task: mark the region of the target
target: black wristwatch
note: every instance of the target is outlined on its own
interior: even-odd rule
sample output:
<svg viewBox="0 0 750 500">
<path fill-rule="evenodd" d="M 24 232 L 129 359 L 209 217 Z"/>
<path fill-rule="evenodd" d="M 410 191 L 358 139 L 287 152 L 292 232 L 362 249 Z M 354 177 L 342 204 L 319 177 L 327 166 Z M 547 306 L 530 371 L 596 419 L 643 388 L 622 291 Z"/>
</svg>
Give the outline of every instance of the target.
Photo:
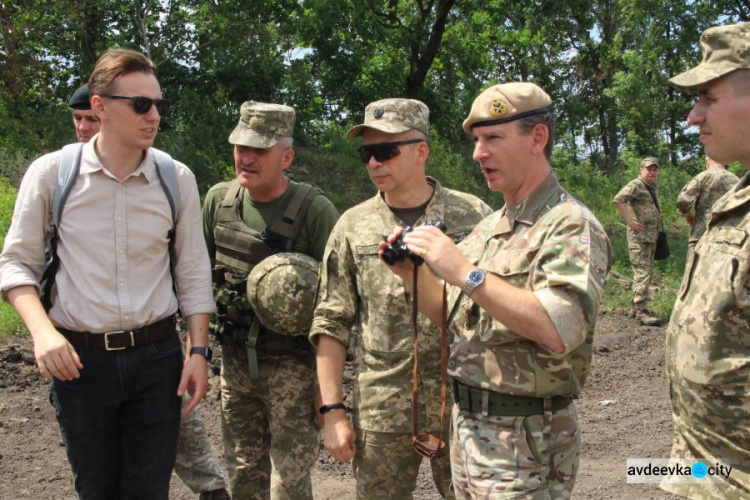
<svg viewBox="0 0 750 500">
<path fill-rule="evenodd" d="M 213 352 L 210 347 L 206 346 L 204 347 L 192 347 L 189 353 L 190 355 L 197 354 L 204 356 L 206 359 L 206 361 L 211 361 Z"/>
<path fill-rule="evenodd" d="M 319 412 L 322 415 L 332 410 L 340 409 L 342 410 L 346 410 L 346 406 L 342 403 L 333 403 L 335 404 L 324 405 L 320 407 Z"/>
</svg>

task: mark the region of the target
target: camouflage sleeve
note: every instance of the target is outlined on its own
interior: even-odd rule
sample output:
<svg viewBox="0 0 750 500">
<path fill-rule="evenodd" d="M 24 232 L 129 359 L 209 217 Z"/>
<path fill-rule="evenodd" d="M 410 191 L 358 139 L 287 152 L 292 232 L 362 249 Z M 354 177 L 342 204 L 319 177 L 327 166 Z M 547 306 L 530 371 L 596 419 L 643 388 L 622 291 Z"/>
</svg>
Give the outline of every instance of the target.
<svg viewBox="0 0 750 500">
<path fill-rule="evenodd" d="M 306 237 L 310 244 L 309 254 L 318 261 L 322 260 L 329 236 L 339 217 L 338 212 L 332 203 L 324 196 L 317 196 L 311 205 L 307 216 L 307 220 L 303 230 L 308 233 Z"/>
<path fill-rule="evenodd" d="M 692 210 L 697 200 L 701 190 L 699 179 L 699 177 L 695 177 L 684 186 L 678 196 L 676 204 L 678 214 L 683 216 Z"/>
<path fill-rule="evenodd" d="M 575 217 L 563 220 L 539 250 L 530 271 L 530 279 L 534 287 L 534 292 L 555 326 L 565 346 L 564 356 L 577 348 L 585 341 L 587 333 L 597 316 L 603 289 L 608 277 L 613 258 L 610 242 L 603 229 L 583 217 Z"/>
<path fill-rule="evenodd" d="M 634 189 L 632 182 L 630 182 L 618 192 L 615 196 L 613 200 L 614 203 L 628 203 L 632 197 Z"/>
<path fill-rule="evenodd" d="M 313 322 L 309 336 L 312 343 L 316 344 L 315 336 L 324 334 L 335 338 L 348 347 L 350 338 L 350 332 L 358 311 L 358 296 L 356 284 L 356 271 L 352 252 L 344 231 L 344 225 L 340 219 L 338 224 L 333 229 L 324 253 L 320 271 L 320 279 L 315 312 Z"/>
</svg>

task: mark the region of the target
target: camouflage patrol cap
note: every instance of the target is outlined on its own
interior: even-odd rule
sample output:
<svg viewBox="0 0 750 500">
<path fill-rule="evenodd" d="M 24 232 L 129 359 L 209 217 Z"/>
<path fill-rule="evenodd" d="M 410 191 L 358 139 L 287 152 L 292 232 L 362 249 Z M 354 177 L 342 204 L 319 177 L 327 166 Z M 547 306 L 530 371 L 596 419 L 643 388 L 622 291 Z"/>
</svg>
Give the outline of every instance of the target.
<svg viewBox="0 0 750 500">
<path fill-rule="evenodd" d="M 645 168 L 649 166 L 654 165 L 658 167 L 660 166 L 658 158 L 654 157 L 647 157 L 642 160 L 642 161 L 640 165 L 641 168 Z"/>
<path fill-rule="evenodd" d="M 750 22 L 714 27 L 705 30 L 701 36 L 700 41 L 703 57 L 699 65 L 670 79 L 669 83 L 679 90 L 687 92 L 695 91 L 696 87 L 719 78 L 739 69 L 750 69 Z"/>
<path fill-rule="evenodd" d="M 463 121 L 463 128 L 469 135 L 474 127 L 489 126 L 512 121 L 532 115 L 547 113 L 552 102 L 550 96 L 535 84 L 528 82 L 515 82 L 496 85 L 490 87 L 481 93 L 474 101 L 469 116 Z"/>
<path fill-rule="evenodd" d="M 76 110 L 90 110 L 91 108 L 89 92 L 88 88 L 88 84 L 84 84 L 76 90 L 69 101 L 69 108 Z"/>
<path fill-rule="evenodd" d="M 253 268 L 247 279 L 247 297 L 250 305 L 263 326 L 275 332 L 290 335 L 307 335 L 312 323 L 316 290 L 318 282 L 318 274 L 319 262 L 305 254 L 288 252 L 275 254 L 263 260 Z"/>
<path fill-rule="evenodd" d="M 292 137 L 295 120 L 295 110 L 289 106 L 251 101 L 242 103 L 239 123 L 229 137 L 229 143 L 256 148 L 271 148 L 283 137 Z"/>
<path fill-rule="evenodd" d="M 364 124 L 358 125 L 349 130 L 347 134 L 347 138 L 354 138 L 362 135 L 366 127 L 392 134 L 402 133 L 411 130 L 418 130 L 429 136 L 429 108 L 419 100 L 398 98 L 390 98 L 369 103 L 366 108 Z"/>
</svg>

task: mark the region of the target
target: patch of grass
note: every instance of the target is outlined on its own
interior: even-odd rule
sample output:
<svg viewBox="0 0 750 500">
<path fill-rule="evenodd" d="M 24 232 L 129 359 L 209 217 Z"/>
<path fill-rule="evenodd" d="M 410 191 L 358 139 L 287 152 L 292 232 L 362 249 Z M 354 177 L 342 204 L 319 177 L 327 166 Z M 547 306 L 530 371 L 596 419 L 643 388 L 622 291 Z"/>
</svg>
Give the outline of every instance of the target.
<svg viewBox="0 0 750 500">
<path fill-rule="evenodd" d="M 0 176 L 0 246 L 4 245 L 4 239 L 10 225 L 17 191 L 6 178 Z M 3 336 L 21 332 L 27 334 L 27 330 L 15 311 L 11 306 L 3 301 L 0 301 L 0 336 Z"/>
</svg>

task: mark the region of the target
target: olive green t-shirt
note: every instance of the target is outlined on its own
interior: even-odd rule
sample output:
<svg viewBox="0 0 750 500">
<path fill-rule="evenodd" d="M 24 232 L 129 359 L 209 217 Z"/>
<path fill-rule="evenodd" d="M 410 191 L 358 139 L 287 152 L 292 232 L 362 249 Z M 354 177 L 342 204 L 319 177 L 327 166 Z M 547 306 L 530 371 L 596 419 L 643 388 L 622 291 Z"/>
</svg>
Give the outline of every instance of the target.
<svg viewBox="0 0 750 500">
<path fill-rule="evenodd" d="M 318 261 L 322 260 L 323 253 L 330 233 L 338 219 L 339 215 L 335 207 L 325 196 L 320 195 L 315 197 L 309 207 L 305 219 L 297 237 L 293 243 L 292 251 L 310 255 Z M 242 219 L 249 228 L 261 231 L 271 223 L 279 212 L 283 210 L 287 202 L 293 193 L 293 188 L 297 183 L 290 180 L 290 184 L 282 196 L 270 202 L 262 203 L 252 201 L 245 190 L 241 205 L 242 213 Z M 218 209 L 222 200 L 221 190 L 228 183 L 221 183 L 212 187 L 206 195 L 202 210 L 203 230 L 210 258 L 215 260 L 216 250 L 214 231 L 217 221 Z"/>
</svg>

